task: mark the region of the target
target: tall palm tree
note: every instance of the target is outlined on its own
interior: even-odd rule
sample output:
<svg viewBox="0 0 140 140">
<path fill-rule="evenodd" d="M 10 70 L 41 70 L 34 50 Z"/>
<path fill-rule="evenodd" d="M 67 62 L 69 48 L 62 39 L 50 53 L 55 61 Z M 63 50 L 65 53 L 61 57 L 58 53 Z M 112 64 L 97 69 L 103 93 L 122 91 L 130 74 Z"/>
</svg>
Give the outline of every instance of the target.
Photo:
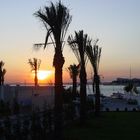
<svg viewBox="0 0 140 140">
<path fill-rule="evenodd" d="M 91 44 L 87 46 L 86 51 L 88 57 L 92 66 L 94 72 L 93 85 L 93 90 L 95 85 L 95 115 L 98 116 L 100 112 L 100 86 L 99 88 L 100 81 L 100 77 L 98 73 L 99 69 L 99 65 L 101 53 L 101 48 L 97 47 L 99 46 L 95 44 L 99 41 L 97 40 L 96 40 L 94 45 L 92 46 Z"/>
<path fill-rule="evenodd" d="M 91 41 L 88 38 L 87 34 L 85 34 L 84 35 L 83 30 L 82 30 L 78 32 L 75 32 L 75 37 L 72 36 L 72 35 L 68 37 L 68 43 L 70 46 L 75 55 L 76 56 L 78 61 L 80 65 L 80 119 L 82 123 L 84 123 L 86 119 L 86 91 L 87 77 L 85 68 L 87 57 L 86 52 L 86 48 L 88 44 Z"/>
<path fill-rule="evenodd" d="M 34 79 L 35 85 L 35 87 L 38 86 L 38 78 L 37 74 L 40 67 L 41 61 L 40 59 L 34 58 L 33 59 L 29 59 L 28 62 L 31 67 L 31 71 L 34 71 L 35 75 Z"/>
<path fill-rule="evenodd" d="M 74 100 L 75 98 L 77 86 L 77 77 L 79 73 L 79 65 L 73 64 L 74 65 L 70 65 L 68 68 L 68 70 L 70 74 L 70 76 L 73 82 L 73 87 L 72 96 Z"/>
<path fill-rule="evenodd" d="M 44 44 L 35 44 L 35 46 L 39 47 L 43 45 L 45 49 L 47 45 L 51 43 L 48 43 L 48 39 L 50 37 L 51 40 L 53 45 L 54 45 L 55 51 L 53 62 L 53 66 L 55 67 L 55 136 L 57 139 L 61 139 L 62 127 L 63 120 L 62 119 L 63 100 L 62 97 L 63 88 L 62 71 L 63 66 L 65 61 L 62 53 L 64 44 L 64 39 L 68 28 L 71 21 L 72 17 L 69 13 L 69 9 L 62 4 L 60 0 L 59 2 L 54 5 L 52 2 L 51 5 L 47 7 L 43 7 L 45 8 L 42 10 L 41 9 L 35 13 L 35 16 L 39 18 L 42 21 L 47 32 Z"/>
<path fill-rule="evenodd" d="M 0 87 L 2 85 L 2 81 L 3 71 L 4 62 L 2 61 L 0 61 Z"/>
</svg>

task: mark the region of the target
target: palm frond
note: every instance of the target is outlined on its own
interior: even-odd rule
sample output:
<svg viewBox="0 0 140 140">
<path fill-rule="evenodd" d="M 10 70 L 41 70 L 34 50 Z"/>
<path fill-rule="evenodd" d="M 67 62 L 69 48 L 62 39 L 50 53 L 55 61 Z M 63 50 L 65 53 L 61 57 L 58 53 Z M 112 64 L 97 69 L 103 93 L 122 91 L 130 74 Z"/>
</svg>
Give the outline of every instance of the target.
<svg viewBox="0 0 140 140">
<path fill-rule="evenodd" d="M 32 58 L 34 59 L 28 59 L 28 62 L 31 68 L 31 71 L 35 71 L 39 70 L 41 62 L 41 60 L 36 58 Z"/>
<path fill-rule="evenodd" d="M 0 68 L 2 68 L 3 67 L 5 63 L 2 61 L 0 61 Z"/>
<path fill-rule="evenodd" d="M 69 36 L 67 41 L 70 47 L 77 59 L 80 64 L 81 59 L 80 61 L 80 58 L 78 48 L 76 44 L 76 40 L 74 39 L 72 35 Z"/>
<path fill-rule="evenodd" d="M 44 47 L 45 49 L 48 41 L 49 36 L 51 38 L 52 42 L 54 42 L 58 43 L 58 42 L 62 44 L 64 41 L 65 36 L 70 23 L 72 18 L 70 14 L 69 15 L 69 11 L 61 2 L 60 0 L 55 6 L 52 2 L 51 2 L 50 6 L 46 7 L 42 10 L 41 9 L 34 14 L 37 17 L 42 21 L 44 25 L 47 30 L 46 38 L 45 40 Z M 62 47 L 61 50 L 63 47 L 59 45 L 58 45 L 57 47 Z M 51 34 L 53 34 L 53 37 L 51 37 Z M 57 46 L 53 46 L 55 47 Z M 53 41 L 54 40 L 56 41 Z"/>
<path fill-rule="evenodd" d="M 101 47 L 100 49 L 98 45 L 95 44 L 98 42 L 98 39 L 97 39 L 92 47 L 92 45 L 87 46 L 86 51 L 88 57 L 94 70 L 94 72 L 97 72 L 99 68 L 100 59 L 101 55 Z"/>
<path fill-rule="evenodd" d="M 85 53 L 86 51 L 86 47 L 90 44 L 91 40 L 91 39 L 88 38 L 88 35 L 83 33 L 83 30 L 81 30 L 78 32 L 75 31 L 75 37 L 72 36 L 72 35 L 68 37 L 68 41 L 67 39 L 69 46 L 70 44 L 70 47 L 74 53 L 79 63 L 82 63 L 80 62 L 85 63 L 82 65 L 86 65 L 88 60 L 87 58 L 87 54 Z"/>
<path fill-rule="evenodd" d="M 6 73 L 7 72 L 6 69 L 3 69 L 2 73 L 3 77 Z"/>
<path fill-rule="evenodd" d="M 50 28 L 47 32 L 44 45 L 44 50 L 46 48 L 48 41 L 48 39 L 52 31 Z"/>
<path fill-rule="evenodd" d="M 73 78 L 73 76 L 76 76 L 77 77 L 79 73 L 79 65 L 73 64 L 74 65 L 70 65 L 67 69 L 67 70 L 69 73 L 71 78 Z"/>
</svg>

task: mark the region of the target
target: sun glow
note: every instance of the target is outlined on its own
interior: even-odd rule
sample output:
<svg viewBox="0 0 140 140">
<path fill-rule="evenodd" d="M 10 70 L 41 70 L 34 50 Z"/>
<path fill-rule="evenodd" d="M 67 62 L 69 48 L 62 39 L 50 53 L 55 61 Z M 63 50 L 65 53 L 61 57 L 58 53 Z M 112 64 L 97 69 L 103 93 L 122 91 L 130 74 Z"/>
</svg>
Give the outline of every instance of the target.
<svg viewBox="0 0 140 140">
<path fill-rule="evenodd" d="M 44 80 L 51 76 L 52 72 L 53 71 L 45 70 L 39 70 L 37 75 L 39 80 Z"/>
</svg>

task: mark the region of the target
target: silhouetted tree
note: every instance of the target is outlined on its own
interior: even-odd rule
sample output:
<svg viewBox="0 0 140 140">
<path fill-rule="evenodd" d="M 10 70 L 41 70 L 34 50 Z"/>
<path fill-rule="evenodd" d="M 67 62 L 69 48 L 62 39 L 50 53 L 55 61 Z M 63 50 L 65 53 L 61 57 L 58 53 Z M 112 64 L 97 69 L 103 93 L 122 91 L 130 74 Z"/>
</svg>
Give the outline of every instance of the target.
<svg viewBox="0 0 140 140">
<path fill-rule="evenodd" d="M 87 46 L 86 51 L 88 57 L 93 68 L 94 73 L 93 84 L 93 91 L 94 89 L 94 85 L 95 87 L 95 115 L 98 116 L 100 112 L 100 86 L 99 88 L 100 81 L 100 77 L 98 73 L 99 67 L 100 58 L 101 54 L 101 48 L 97 47 L 99 46 L 97 45 L 96 44 L 98 40 L 96 40 L 95 44 L 93 46 L 90 44 Z"/>
<path fill-rule="evenodd" d="M 6 73 L 6 69 L 3 69 L 2 71 L 1 84 L 4 85 L 4 82 L 5 78 L 4 77 Z"/>
<path fill-rule="evenodd" d="M 35 86 L 38 86 L 38 78 L 37 74 L 40 67 L 41 61 L 40 59 L 34 58 L 33 59 L 29 59 L 28 62 L 31 67 L 31 71 L 34 71 L 35 75 L 34 82 L 35 80 Z"/>
<path fill-rule="evenodd" d="M 4 70 L 3 67 L 5 63 L 2 61 L 0 61 L 0 85 L 3 85 L 4 81 L 4 76 L 6 72 L 5 68 Z"/>
<path fill-rule="evenodd" d="M 63 104 L 62 99 L 63 86 L 62 73 L 62 69 L 65 61 L 62 53 L 64 40 L 66 33 L 72 18 L 69 13 L 69 11 L 60 1 L 54 5 L 52 2 L 51 5 L 46 7 L 42 10 L 41 9 L 35 13 L 35 16 L 39 18 L 43 23 L 45 27 L 47 32 L 45 40 L 45 43 L 43 44 L 44 48 L 45 49 L 48 43 L 48 39 L 50 36 L 50 40 L 51 39 L 55 49 L 55 53 L 53 63 L 54 68 L 55 66 L 55 116 L 55 135 L 56 139 L 62 139 L 62 122 L 63 124 L 62 115 Z M 42 44 L 35 44 L 36 47 L 38 47 L 42 46 Z"/>
<path fill-rule="evenodd" d="M 134 93 L 138 94 L 139 93 L 136 86 L 132 81 L 131 79 L 128 84 L 124 87 L 124 90 L 128 93 Z"/>
<path fill-rule="evenodd" d="M 72 93 L 73 99 L 75 99 L 77 88 L 77 77 L 79 73 L 79 65 L 73 64 L 74 65 L 70 65 L 68 68 L 68 70 L 70 74 L 70 76 L 73 82 L 73 89 Z"/>
<path fill-rule="evenodd" d="M 88 35 L 83 33 L 83 29 L 82 31 L 76 32 L 75 33 L 75 37 L 72 36 L 72 35 L 68 37 L 68 42 L 72 50 L 77 58 L 78 61 L 80 65 L 80 117 L 82 124 L 86 119 L 86 95 L 87 97 L 86 92 L 87 77 L 85 68 L 87 57 L 86 52 L 86 48 L 90 41 L 88 38 Z"/>
</svg>

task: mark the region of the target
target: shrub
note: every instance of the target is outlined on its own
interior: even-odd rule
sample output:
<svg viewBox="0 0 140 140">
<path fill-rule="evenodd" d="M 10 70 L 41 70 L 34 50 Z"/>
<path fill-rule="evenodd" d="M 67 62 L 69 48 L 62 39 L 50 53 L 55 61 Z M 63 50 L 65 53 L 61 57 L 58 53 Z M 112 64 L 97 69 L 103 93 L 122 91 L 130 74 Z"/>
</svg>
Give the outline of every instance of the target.
<svg viewBox="0 0 140 140">
<path fill-rule="evenodd" d="M 109 108 L 106 108 L 106 111 L 109 112 L 110 111 Z"/>
<path fill-rule="evenodd" d="M 92 100 L 87 100 L 87 110 L 88 110 L 91 111 L 89 110 L 94 110 L 94 101 Z"/>
<path fill-rule="evenodd" d="M 139 104 L 138 103 L 136 99 L 128 99 L 128 104 L 135 105 Z"/>
<path fill-rule="evenodd" d="M 135 112 L 136 112 L 136 108 L 133 108 L 132 111 Z"/>
<path fill-rule="evenodd" d="M 128 110 L 126 106 L 125 108 L 125 112 L 129 111 Z"/>
<path fill-rule="evenodd" d="M 65 104 L 64 107 L 64 119 L 67 120 L 73 120 L 76 114 L 75 107 L 74 103 L 68 103 L 70 104 Z"/>
</svg>

